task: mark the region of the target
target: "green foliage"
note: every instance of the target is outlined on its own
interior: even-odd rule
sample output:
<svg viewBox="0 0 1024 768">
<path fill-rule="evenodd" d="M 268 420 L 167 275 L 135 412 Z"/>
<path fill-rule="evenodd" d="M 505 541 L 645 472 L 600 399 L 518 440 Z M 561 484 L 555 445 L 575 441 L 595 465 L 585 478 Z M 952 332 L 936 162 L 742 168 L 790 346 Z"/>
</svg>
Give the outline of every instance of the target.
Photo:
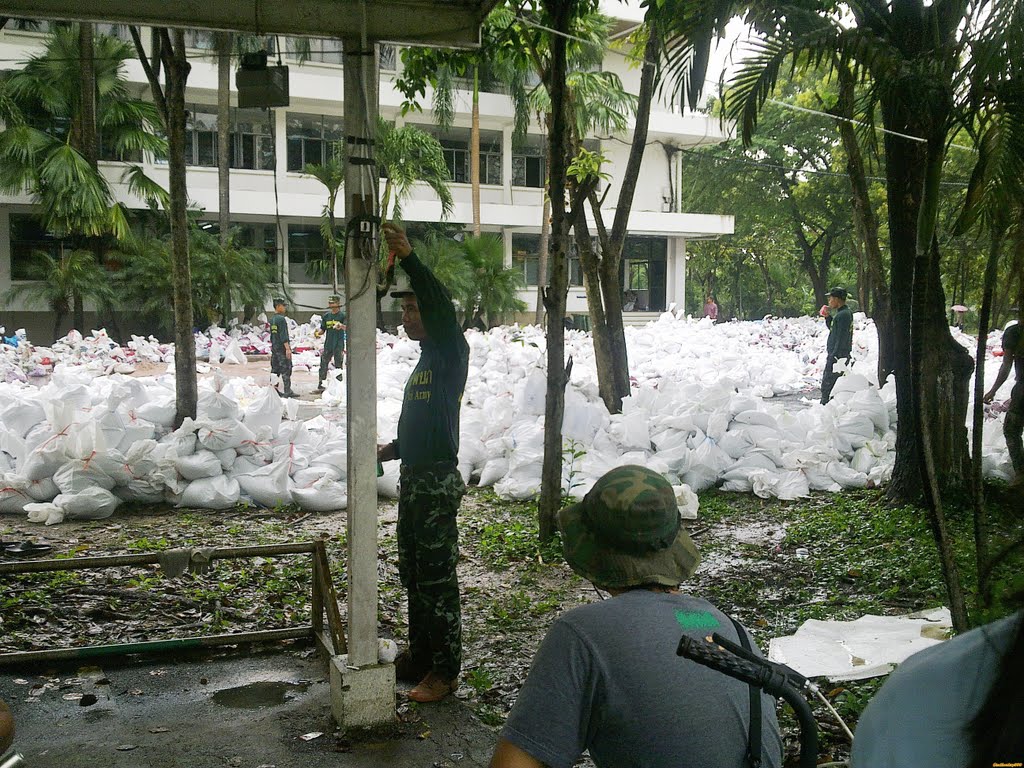
<svg viewBox="0 0 1024 768">
<path fill-rule="evenodd" d="M 386 176 L 381 202 L 382 220 L 401 218 L 401 203 L 407 198 L 416 183 L 426 184 L 437 196 L 442 206 L 442 219 L 447 219 L 455 208 L 449 185 L 450 178 L 441 145 L 435 137 L 412 125 L 407 125 L 397 128 L 394 124 L 379 118 L 377 132 L 377 160 Z"/>
<path fill-rule="evenodd" d="M 0 133 L 0 191 L 16 195 L 27 189 L 40 208 L 45 227 L 57 236 L 94 237 L 109 234 L 122 241 L 130 233 L 124 209 L 115 200 L 104 176 L 89 164 L 82 152 L 84 138 L 79 127 L 82 104 L 77 25 L 55 29 L 46 40 L 45 52 L 30 59 L 0 84 L 0 105 L 7 128 Z M 129 157 L 144 150 L 162 158 L 166 153 L 166 142 L 152 129 L 160 120 L 154 105 L 132 97 L 123 72 L 125 61 L 134 57 L 132 47 L 112 37 L 96 36 L 94 45 L 97 98 L 97 126 L 103 145 L 115 155 Z M 130 164 L 123 175 L 132 190 L 153 203 L 166 201 L 166 193 L 137 166 Z"/>
<path fill-rule="evenodd" d="M 262 250 L 235 247 L 233 232 L 226 247 L 221 247 L 217 237 L 194 225 L 190 230 L 189 251 L 191 267 L 193 310 L 194 316 L 213 323 L 221 316 L 226 287 L 234 305 L 263 305 L 273 289 L 274 271 Z M 154 323 L 161 330 L 169 333 L 173 327 L 173 309 L 168 297 L 172 295 L 171 246 L 169 238 L 147 234 L 129 241 L 125 249 L 125 266 L 114 276 L 115 288 L 121 305 L 134 309 Z"/>
<path fill-rule="evenodd" d="M 507 314 L 525 311 L 525 303 L 520 300 L 517 293 L 523 283 L 521 270 L 505 266 L 503 243 L 497 236 L 487 234 L 477 237 L 466 235 L 461 242 L 431 234 L 424 239 L 413 242 L 416 253 L 447 288 L 463 313 L 465 326 L 482 323 L 482 318 L 486 317 L 488 326 L 497 325 Z"/>
<path fill-rule="evenodd" d="M 6 302 L 22 296 L 33 302 L 43 303 L 60 319 L 72 311 L 73 300 L 76 295 L 88 300 L 94 300 L 101 305 L 109 305 L 115 296 L 110 283 L 110 276 L 96 260 L 94 253 L 87 251 L 66 251 L 56 258 L 45 252 L 34 252 L 33 262 L 29 269 L 29 277 L 33 282 L 16 284 L 4 294 Z"/>
<path fill-rule="evenodd" d="M 563 466 L 568 460 L 567 484 L 562 493 L 563 503 L 570 503 L 574 499 L 573 490 L 583 483 L 578 478 L 580 472 L 579 465 L 587 453 L 585 445 L 579 441 L 570 438 L 563 440 Z"/>
</svg>

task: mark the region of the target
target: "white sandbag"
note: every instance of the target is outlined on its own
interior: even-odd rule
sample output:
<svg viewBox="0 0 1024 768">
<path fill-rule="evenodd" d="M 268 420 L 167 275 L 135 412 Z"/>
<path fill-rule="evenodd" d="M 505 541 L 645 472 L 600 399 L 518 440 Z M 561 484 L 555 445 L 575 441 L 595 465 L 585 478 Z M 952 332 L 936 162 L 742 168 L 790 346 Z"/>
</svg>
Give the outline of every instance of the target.
<svg viewBox="0 0 1024 768">
<path fill-rule="evenodd" d="M 215 339 L 213 339 L 210 345 L 208 353 L 208 362 L 212 365 L 218 365 L 221 360 L 221 350 L 219 342 Z"/>
<path fill-rule="evenodd" d="M 225 364 L 242 365 L 246 363 L 246 358 L 237 340 L 233 338 L 225 350 L 223 361 Z"/>
<path fill-rule="evenodd" d="M 44 524 L 48 526 L 61 523 L 64 519 L 64 512 L 62 508 L 51 502 L 35 502 L 26 505 L 25 509 L 29 523 Z"/>
<path fill-rule="evenodd" d="M 843 488 L 848 489 L 855 488 L 859 489 L 866 488 L 868 483 L 867 475 L 854 469 L 847 465 L 837 461 L 833 461 L 828 464 L 828 471 L 832 478 Z"/>
<path fill-rule="evenodd" d="M 709 438 L 707 438 L 694 449 L 691 455 L 690 466 L 687 471 L 680 476 L 681 481 L 698 493 L 716 484 L 720 475 L 733 463 L 732 459 Z"/>
<path fill-rule="evenodd" d="M 325 477 L 336 481 L 341 479 L 341 475 L 336 468 L 327 466 L 313 466 L 297 471 L 293 476 L 293 480 L 296 487 L 306 487 Z"/>
<path fill-rule="evenodd" d="M 118 463 L 103 456 L 97 455 L 84 460 L 76 459 L 69 461 L 56 470 L 53 476 L 53 481 L 63 494 L 73 495 L 94 487 L 109 490 L 113 488 L 115 484 L 114 478 L 104 470 L 104 465 L 108 466 Z"/>
<path fill-rule="evenodd" d="M 256 435 L 244 424 L 235 419 L 224 419 L 202 424 L 197 431 L 198 443 L 207 449 L 216 452 L 228 449 L 237 449 L 248 443 L 256 440 Z"/>
<path fill-rule="evenodd" d="M 243 493 L 259 506 L 270 508 L 291 503 L 291 496 L 287 461 L 278 461 L 248 473 L 235 476 Z"/>
<path fill-rule="evenodd" d="M 255 431 L 264 426 L 270 429 L 271 434 L 277 434 L 281 424 L 283 408 L 280 396 L 274 388 L 269 386 L 264 388 L 256 398 L 246 407 L 243 418 L 245 425 L 251 430 Z"/>
<path fill-rule="evenodd" d="M 223 471 L 227 472 L 232 469 L 237 458 L 237 454 L 235 450 L 231 448 L 228 448 L 223 450 L 214 452 L 220 462 Z"/>
<path fill-rule="evenodd" d="M 28 482 L 16 475 L 8 474 L 0 478 L 0 513 L 16 514 L 24 512 L 27 504 L 33 503 L 34 499 L 27 492 Z"/>
<path fill-rule="evenodd" d="M 545 410 L 546 382 L 546 376 L 545 371 L 539 368 L 534 368 L 530 372 L 521 386 L 517 386 L 515 398 L 515 411 L 520 417 L 528 415 L 537 416 L 542 416 Z"/>
<path fill-rule="evenodd" d="M 35 426 L 46 420 L 46 415 L 42 406 L 30 400 L 12 403 L 0 413 L 0 421 L 7 430 L 22 438 Z"/>
<path fill-rule="evenodd" d="M 135 411 L 138 418 L 163 427 L 172 427 L 176 416 L 176 406 L 173 397 L 150 401 L 138 407 Z"/>
<path fill-rule="evenodd" d="M 52 476 L 56 470 L 66 462 L 67 456 L 65 449 L 67 437 L 67 432 L 61 432 L 53 435 L 28 453 L 24 467 L 18 466 L 18 473 L 28 480 L 41 480 Z"/>
<path fill-rule="evenodd" d="M 808 480 L 802 471 L 781 471 L 774 489 L 774 495 L 781 500 L 794 500 L 807 497 L 810 491 Z"/>
<path fill-rule="evenodd" d="M 34 500 L 38 502 L 48 502 L 61 492 L 56 484 L 51 478 L 44 478 L 43 480 L 31 481 L 27 484 L 26 491 L 29 496 Z"/>
<path fill-rule="evenodd" d="M 399 495 L 400 469 L 400 462 L 396 461 L 383 463 L 384 474 L 377 479 L 378 498 L 398 499 Z"/>
<path fill-rule="evenodd" d="M 299 505 L 302 509 L 314 512 L 330 512 L 347 508 L 347 486 L 329 477 L 325 476 L 305 486 L 294 485 L 291 490 L 293 501 Z"/>
<path fill-rule="evenodd" d="M 110 517 L 120 503 L 120 499 L 108 490 L 101 487 L 95 486 L 75 493 L 58 495 L 52 503 L 63 510 L 65 519 L 76 519 L 95 520 Z"/>
<path fill-rule="evenodd" d="M 335 479 L 342 480 L 347 477 L 347 454 L 345 450 L 341 449 L 339 450 L 330 450 L 314 457 L 310 460 L 310 468 L 325 467 L 330 469 L 338 475 Z"/>
<path fill-rule="evenodd" d="M 688 520 L 697 519 L 699 507 L 699 498 L 690 487 L 684 484 L 672 486 L 681 517 Z"/>
<path fill-rule="evenodd" d="M 509 467 L 509 463 L 508 459 L 503 457 L 488 460 L 483 466 L 478 483 L 479 487 L 488 487 L 492 486 L 503 478 L 508 473 Z"/>
<path fill-rule="evenodd" d="M 220 510 L 232 508 L 238 504 L 240 497 L 240 485 L 236 479 L 223 475 L 196 478 L 184 489 L 177 501 L 177 506 Z"/>
<path fill-rule="evenodd" d="M 220 460 L 216 454 L 209 450 L 202 449 L 194 454 L 175 458 L 174 466 L 184 479 L 192 481 L 202 478 L 214 477 L 223 473 Z"/>
<path fill-rule="evenodd" d="M 200 417 L 206 421 L 218 421 L 229 419 L 236 421 L 241 418 L 241 412 L 238 403 L 219 392 L 210 390 L 202 390 L 199 396 L 197 410 Z"/>
</svg>

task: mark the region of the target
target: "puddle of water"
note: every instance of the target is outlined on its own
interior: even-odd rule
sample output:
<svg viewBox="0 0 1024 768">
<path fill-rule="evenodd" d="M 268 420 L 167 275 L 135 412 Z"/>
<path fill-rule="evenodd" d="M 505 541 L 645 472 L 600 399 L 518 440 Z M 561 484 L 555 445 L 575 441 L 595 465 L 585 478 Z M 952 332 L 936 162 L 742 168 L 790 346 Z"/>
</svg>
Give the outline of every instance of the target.
<svg viewBox="0 0 1024 768">
<path fill-rule="evenodd" d="M 218 691 L 213 694 L 212 700 L 219 705 L 233 708 L 248 709 L 256 709 L 281 705 L 294 698 L 297 693 L 305 692 L 309 687 L 309 683 L 295 683 L 275 681 L 261 681 Z"/>
</svg>

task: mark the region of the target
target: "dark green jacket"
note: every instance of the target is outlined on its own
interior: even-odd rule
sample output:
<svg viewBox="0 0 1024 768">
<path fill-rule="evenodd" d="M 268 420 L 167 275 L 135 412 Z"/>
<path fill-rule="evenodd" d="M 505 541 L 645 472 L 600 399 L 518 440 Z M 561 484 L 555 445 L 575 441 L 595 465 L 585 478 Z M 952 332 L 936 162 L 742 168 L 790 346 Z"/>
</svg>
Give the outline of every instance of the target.
<svg viewBox="0 0 1024 768">
<path fill-rule="evenodd" d="M 270 324 L 270 330 L 272 351 L 284 352 L 284 345 L 290 341 L 287 320 L 285 315 L 275 314 L 271 317 Z"/>
<path fill-rule="evenodd" d="M 468 373 L 469 348 L 457 319 L 455 308 L 449 293 L 413 252 L 400 262 L 416 295 L 422 321 L 428 335 L 421 343 L 421 356 L 405 387 L 404 399 L 398 426 L 397 453 L 403 465 L 417 467 L 444 461 L 456 462 L 459 446 L 459 419 L 462 397 Z"/>
<path fill-rule="evenodd" d="M 833 361 L 850 357 L 852 352 L 853 316 L 852 310 L 848 306 L 844 305 L 836 311 L 834 316 L 826 316 L 826 324 L 830 331 L 827 342 L 828 360 Z"/>
<path fill-rule="evenodd" d="M 328 323 L 336 323 L 345 324 L 346 316 L 344 312 L 333 313 L 328 311 L 322 315 L 322 322 L 321 327 L 325 330 L 324 354 L 329 353 L 339 349 L 345 349 L 346 334 L 345 330 L 340 328 L 331 328 Z"/>
</svg>

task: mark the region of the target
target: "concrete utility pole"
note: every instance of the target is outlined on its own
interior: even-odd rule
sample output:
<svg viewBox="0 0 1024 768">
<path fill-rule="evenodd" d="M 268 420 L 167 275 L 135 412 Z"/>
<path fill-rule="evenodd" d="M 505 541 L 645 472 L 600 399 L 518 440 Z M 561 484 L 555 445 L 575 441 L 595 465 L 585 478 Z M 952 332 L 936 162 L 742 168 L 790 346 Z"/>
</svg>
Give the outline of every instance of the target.
<svg viewBox="0 0 1024 768">
<path fill-rule="evenodd" d="M 379 173 L 375 160 L 379 73 L 376 45 L 355 39 L 344 39 L 344 107 L 346 158 L 344 190 L 346 232 L 345 285 L 349 348 L 346 382 L 347 390 L 348 499 L 347 527 L 349 551 L 348 572 L 348 660 L 344 667 L 336 656 L 331 663 L 332 712 L 339 723 L 345 726 L 377 725 L 395 719 L 395 671 L 393 665 L 378 665 L 377 514 L 376 441 L 376 266 L 379 238 L 378 185 Z"/>
</svg>

